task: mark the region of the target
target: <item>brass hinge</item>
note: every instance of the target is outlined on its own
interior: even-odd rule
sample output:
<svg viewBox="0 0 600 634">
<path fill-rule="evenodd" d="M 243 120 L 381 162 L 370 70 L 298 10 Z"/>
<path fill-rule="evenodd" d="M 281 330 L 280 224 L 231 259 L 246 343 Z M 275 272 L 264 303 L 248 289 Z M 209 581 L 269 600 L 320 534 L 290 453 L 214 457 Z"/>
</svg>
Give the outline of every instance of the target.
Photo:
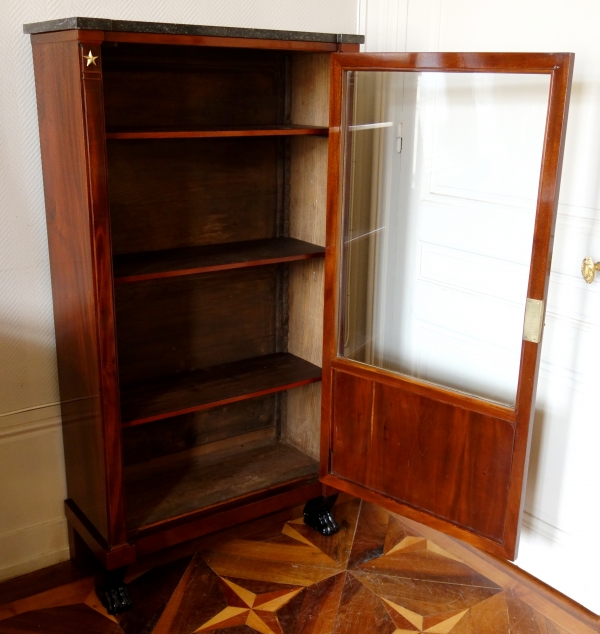
<svg viewBox="0 0 600 634">
<path fill-rule="evenodd" d="M 543 327 L 544 308 L 544 304 L 543 300 L 538 300 L 527 298 L 526 302 L 524 326 L 523 329 L 523 339 L 530 342 L 539 343 L 541 339 Z"/>
</svg>

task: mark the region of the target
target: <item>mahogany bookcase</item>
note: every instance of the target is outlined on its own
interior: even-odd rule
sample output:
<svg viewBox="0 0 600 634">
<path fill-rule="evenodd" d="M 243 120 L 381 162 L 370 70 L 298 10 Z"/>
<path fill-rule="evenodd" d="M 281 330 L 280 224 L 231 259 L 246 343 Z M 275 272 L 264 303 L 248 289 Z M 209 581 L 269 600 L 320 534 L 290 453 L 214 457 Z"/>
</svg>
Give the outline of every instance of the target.
<svg viewBox="0 0 600 634">
<path fill-rule="evenodd" d="M 86 544 L 106 570 L 122 569 L 142 555 L 323 495 L 325 485 L 355 494 L 508 558 L 515 557 L 531 426 L 573 62 L 572 54 L 467 53 L 359 54 L 363 36 L 273 31 L 72 18 L 24 26 L 32 39 L 48 229 L 68 493 L 66 508 L 73 557 Z M 361 71 L 508 73 L 547 74 L 550 87 L 527 297 L 537 305 L 538 338 L 523 337 L 516 406 L 509 407 L 342 357 L 339 350 L 344 221 L 347 204 L 347 133 L 343 102 L 346 74 Z M 430 464 L 446 465 L 433 474 Z"/>
<path fill-rule="evenodd" d="M 73 547 L 82 538 L 108 570 L 124 566 L 145 553 L 319 496 L 318 450 L 322 338 L 329 81 L 330 55 L 337 50 L 358 51 L 362 36 L 132 23 L 75 18 L 25 26 L 32 39 L 47 212 L 68 491 L 66 509 Z"/>
</svg>

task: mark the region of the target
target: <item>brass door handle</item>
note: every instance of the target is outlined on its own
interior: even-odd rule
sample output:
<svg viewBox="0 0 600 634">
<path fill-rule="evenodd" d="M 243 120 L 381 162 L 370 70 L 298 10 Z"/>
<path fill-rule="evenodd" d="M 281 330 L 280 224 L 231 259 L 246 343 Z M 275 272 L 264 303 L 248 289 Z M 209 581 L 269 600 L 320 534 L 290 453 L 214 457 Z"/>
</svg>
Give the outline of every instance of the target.
<svg viewBox="0 0 600 634">
<path fill-rule="evenodd" d="M 595 263 L 591 257 L 585 257 L 582 263 L 581 272 L 584 279 L 586 283 L 591 284 L 594 280 L 596 272 L 600 270 L 600 262 Z"/>
</svg>

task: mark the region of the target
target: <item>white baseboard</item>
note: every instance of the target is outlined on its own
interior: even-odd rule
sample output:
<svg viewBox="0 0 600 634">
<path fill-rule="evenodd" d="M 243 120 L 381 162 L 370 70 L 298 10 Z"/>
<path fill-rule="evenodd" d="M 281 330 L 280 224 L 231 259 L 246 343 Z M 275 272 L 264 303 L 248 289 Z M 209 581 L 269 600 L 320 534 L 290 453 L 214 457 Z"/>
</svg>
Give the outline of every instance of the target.
<svg viewBox="0 0 600 634">
<path fill-rule="evenodd" d="M 538 517 L 527 511 L 524 511 L 522 521 L 523 527 L 538 534 L 555 543 L 561 545 L 567 545 L 572 541 L 572 537 L 569 534 L 553 524 Z"/>
<path fill-rule="evenodd" d="M 0 415 L 0 581 L 15 577 L 67 560 L 69 556 L 66 519 L 63 513 L 63 501 L 66 495 L 62 441 L 60 407 L 56 402 L 46 405 L 8 413 Z"/>
<path fill-rule="evenodd" d="M 55 520 L 8 533 L 0 535 L 0 551 L 2 555 L 2 560 L 0 564 L 0 581 L 8 579 L 40 569 L 69 559 L 69 555 L 66 518 L 59 518 Z"/>
</svg>

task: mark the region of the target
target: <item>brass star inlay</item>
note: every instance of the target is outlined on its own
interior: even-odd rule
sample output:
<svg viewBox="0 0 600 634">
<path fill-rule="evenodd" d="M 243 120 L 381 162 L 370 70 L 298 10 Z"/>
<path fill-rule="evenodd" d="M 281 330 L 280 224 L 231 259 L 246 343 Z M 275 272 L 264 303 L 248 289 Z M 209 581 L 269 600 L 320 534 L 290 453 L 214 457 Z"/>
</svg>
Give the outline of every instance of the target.
<svg viewBox="0 0 600 634">
<path fill-rule="evenodd" d="M 276 612 L 304 589 L 303 587 L 290 590 L 283 590 L 261 594 L 255 594 L 227 579 L 221 578 L 223 589 L 229 605 L 194 632 L 207 632 L 212 630 L 223 629 L 244 624 L 262 634 L 283 634 Z"/>
<path fill-rule="evenodd" d="M 93 55 L 91 49 L 86 57 L 85 55 L 83 58 L 87 60 L 87 64 L 88 68 L 91 64 L 96 65 L 97 65 L 95 60 L 100 56 L 95 56 Z"/>
</svg>

